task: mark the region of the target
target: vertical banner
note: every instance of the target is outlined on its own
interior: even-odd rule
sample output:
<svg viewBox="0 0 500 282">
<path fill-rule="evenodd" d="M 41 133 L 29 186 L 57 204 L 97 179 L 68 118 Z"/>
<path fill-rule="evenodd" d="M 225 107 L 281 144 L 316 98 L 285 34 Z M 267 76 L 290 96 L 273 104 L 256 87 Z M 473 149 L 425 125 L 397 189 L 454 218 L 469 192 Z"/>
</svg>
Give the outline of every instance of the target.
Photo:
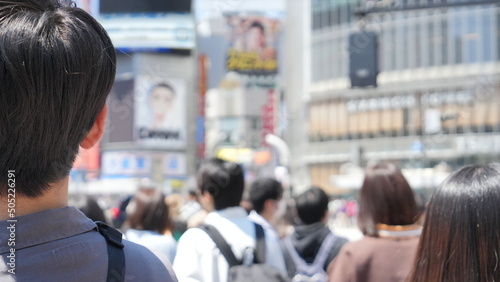
<svg viewBox="0 0 500 282">
<path fill-rule="evenodd" d="M 159 148 L 174 149 L 180 149 L 185 147 L 186 129 L 186 86 L 184 80 L 171 78 L 165 79 L 157 77 L 144 75 L 136 77 L 136 86 L 135 101 L 136 111 L 134 127 L 135 140 L 143 145 Z"/>
<path fill-rule="evenodd" d="M 266 104 L 262 106 L 262 112 L 261 116 L 262 120 L 261 139 L 261 145 L 265 148 L 267 145 L 265 138 L 267 134 L 275 134 L 275 110 L 276 112 L 275 105 L 275 90 L 268 90 L 267 95 L 267 100 Z"/>
<path fill-rule="evenodd" d="M 202 159 L 205 155 L 206 146 L 205 141 L 205 113 L 206 97 L 206 93 L 208 89 L 207 85 L 208 81 L 207 74 L 207 55 L 201 53 L 198 59 L 199 72 L 199 108 L 197 120 L 197 132 L 196 136 L 198 153 L 197 156 Z"/>
</svg>

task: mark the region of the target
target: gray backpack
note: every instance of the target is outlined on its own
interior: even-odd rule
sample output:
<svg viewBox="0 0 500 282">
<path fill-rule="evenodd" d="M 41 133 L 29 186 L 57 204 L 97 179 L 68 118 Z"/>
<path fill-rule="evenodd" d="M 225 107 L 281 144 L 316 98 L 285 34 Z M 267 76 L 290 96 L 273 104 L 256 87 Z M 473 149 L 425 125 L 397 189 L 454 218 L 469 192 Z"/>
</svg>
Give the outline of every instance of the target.
<svg viewBox="0 0 500 282">
<path fill-rule="evenodd" d="M 230 246 L 226 242 L 216 228 L 210 225 L 202 225 L 198 227 L 203 230 L 209 235 L 225 258 L 229 265 L 228 282 L 252 282 L 256 281 L 265 282 L 285 282 L 290 280 L 278 270 L 269 265 L 265 264 L 265 237 L 263 228 L 260 224 L 255 224 L 256 236 L 256 249 L 247 248 L 244 253 L 244 257 L 242 261 L 238 261 L 231 250 Z"/>
<path fill-rule="evenodd" d="M 283 241 L 285 247 L 295 266 L 296 271 L 293 277 L 292 281 L 297 282 L 326 282 L 328 279 L 327 275 L 323 267 L 334 244 L 337 238 L 333 233 L 329 233 L 325 238 L 322 243 L 320 248 L 317 253 L 313 263 L 309 264 L 302 259 L 296 250 L 292 243 L 291 237 L 286 237 Z"/>
</svg>

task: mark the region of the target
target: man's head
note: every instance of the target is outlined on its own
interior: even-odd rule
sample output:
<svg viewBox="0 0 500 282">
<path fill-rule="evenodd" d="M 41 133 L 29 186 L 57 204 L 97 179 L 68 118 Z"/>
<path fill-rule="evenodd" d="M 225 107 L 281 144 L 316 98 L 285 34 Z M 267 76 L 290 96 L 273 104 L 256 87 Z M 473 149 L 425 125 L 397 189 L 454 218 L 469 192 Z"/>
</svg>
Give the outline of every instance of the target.
<svg viewBox="0 0 500 282">
<path fill-rule="evenodd" d="M 205 206 L 207 197 L 211 201 L 215 210 L 221 210 L 230 207 L 239 206 L 242 196 L 244 188 L 244 179 L 243 170 L 241 166 L 235 163 L 229 162 L 216 158 L 211 158 L 204 162 L 199 169 L 197 179 L 198 191 L 202 197 L 201 201 Z"/>
<path fill-rule="evenodd" d="M 313 187 L 299 195 L 296 199 L 296 207 L 298 215 L 301 220 L 303 224 L 311 224 L 323 221 L 324 220 L 328 210 L 328 197 L 324 191 L 320 188 L 316 187 Z"/>
<path fill-rule="evenodd" d="M 174 88 L 170 85 L 165 83 L 161 83 L 154 86 L 151 90 L 149 99 L 150 107 L 153 113 L 155 123 L 162 124 L 164 120 L 172 110 L 176 94 Z"/>
<path fill-rule="evenodd" d="M 248 31 L 248 49 L 251 51 L 259 51 L 263 48 L 264 48 L 266 43 L 265 32 L 264 26 L 260 23 L 260 22 L 256 21 L 249 26 Z"/>
<path fill-rule="evenodd" d="M 278 209 L 278 202 L 281 198 L 283 193 L 283 189 L 281 184 L 277 181 L 275 179 L 266 177 L 255 180 L 250 187 L 249 196 L 250 201 L 254 210 L 265 218 L 269 220 L 268 217 L 272 217 Z"/>
<path fill-rule="evenodd" d="M 105 102 L 114 81 L 116 65 L 115 51 L 110 39 L 100 24 L 84 11 L 69 4 L 53 0 L 0 0 L 0 171 L 16 170 L 16 193 L 29 197 L 41 196 L 52 184 L 64 179 L 68 175 L 80 145 L 84 148 L 91 148 L 102 134 L 104 120 L 106 115 Z M 6 173 L 0 173 L 0 194 L 5 195 L 7 191 Z"/>
</svg>

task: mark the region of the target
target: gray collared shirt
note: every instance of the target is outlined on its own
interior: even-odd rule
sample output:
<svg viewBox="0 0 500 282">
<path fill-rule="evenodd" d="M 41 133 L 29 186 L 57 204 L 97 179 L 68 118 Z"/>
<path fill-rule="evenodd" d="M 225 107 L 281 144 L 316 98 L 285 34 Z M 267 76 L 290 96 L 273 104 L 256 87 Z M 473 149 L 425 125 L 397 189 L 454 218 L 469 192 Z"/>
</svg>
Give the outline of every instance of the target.
<svg viewBox="0 0 500 282">
<path fill-rule="evenodd" d="M 15 218 L 15 231 L 11 232 L 13 222 L 0 221 L 0 281 L 106 281 L 108 260 L 106 240 L 95 230 L 96 225 L 78 210 L 72 206 L 59 209 L 47 210 Z M 124 240 L 124 248 L 126 263 L 125 281 L 177 281 L 168 261 L 161 260 L 144 247 Z M 15 248 L 15 275 L 8 272 L 12 268 L 11 259 L 12 255 L 11 248 Z M 16 246 L 11 246 L 14 241 Z"/>
</svg>

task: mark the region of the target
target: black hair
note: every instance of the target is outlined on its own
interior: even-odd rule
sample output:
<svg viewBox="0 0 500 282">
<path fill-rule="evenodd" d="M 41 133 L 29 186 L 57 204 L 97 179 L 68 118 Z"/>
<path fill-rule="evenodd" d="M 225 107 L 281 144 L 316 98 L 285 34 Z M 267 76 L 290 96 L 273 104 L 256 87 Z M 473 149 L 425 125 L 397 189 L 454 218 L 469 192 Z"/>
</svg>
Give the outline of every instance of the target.
<svg viewBox="0 0 500 282">
<path fill-rule="evenodd" d="M 151 93 L 157 88 L 165 88 L 171 91 L 172 95 L 175 96 L 176 96 L 176 92 L 174 88 L 169 84 L 165 82 L 163 82 L 161 83 L 156 84 L 150 89 L 149 93 Z"/>
<path fill-rule="evenodd" d="M 52 184 L 68 176 L 80 145 L 103 108 L 114 81 L 116 68 L 115 51 L 109 37 L 103 28 L 94 18 L 71 2 L 28 0 L 19 1 L 9 0 L 0 0 L 0 171 L 15 170 L 16 192 L 27 197 L 36 197 L 42 195 Z M 0 194 L 7 194 L 7 173 L 0 173 Z"/>
<path fill-rule="evenodd" d="M 297 213 L 302 223 L 306 224 L 310 224 L 320 222 L 324 219 L 325 213 L 328 209 L 328 205 L 329 201 L 327 194 L 321 188 L 313 186 L 309 189 L 296 197 L 296 207 Z"/>
<path fill-rule="evenodd" d="M 500 228 L 500 210 L 498 206 L 500 199 L 500 164 L 492 163 L 485 165 L 472 165 L 466 166 L 452 173 L 436 190 L 429 203 L 415 261 L 407 281 L 417 282 L 424 281 L 476 281 L 480 282 L 493 281 L 500 281 L 500 274 L 498 253 L 500 246 L 499 232 Z"/>
<path fill-rule="evenodd" d="M 260 29 L 263 34 L 265 33 L 265 29 L 262 23 L 258 22 L 259 21 L 255 21 L 250 25 L 249 29 L 256 27 L 256 28 Z"/>
<path fill-rule="evenodd" d="M 214 199 L 214 208 L 217 210 L 221 210 L 230 207 L 239 206 L 241 201 L 244 188 L 244 176 L 242 167 L 240 165 L 217 158 L 211 158 L 203 162 L 198 172 L 197 180 L 198 188 L 202 194 L 207 191 Z"/>
<path fill-rule="evenodd" d="M 77 208 L 89 218 L 94 221 L 99 221 L 103 222 L 108 223 L 108 220 L 107 220 L 103 210 L 94 197 L 89 195 L 79 194 L 70 195 L 68 199 L 68 205 L 73 206 Z"/>
<path fill-rule="evenodd" d="M 270 199 L 273 200 L 277 200 L 281 199 L 283 193 L 283 189 L 281 183 L 274 179 L 269 177 L 265 177 L 256 180 L 252 183 L 250 188 L 249 195 L 249 199 L 252 204 L 253 210 L 260 214 L 263 210 L 265 202 Z"/>
<path fill-rule="evenodd" d="M 198 196 L 196 195 L 196 191 L 193 189 L 189 189 L 188 192 L 189 195 L 193 197 L 194 197 Z"/>
</svg>

